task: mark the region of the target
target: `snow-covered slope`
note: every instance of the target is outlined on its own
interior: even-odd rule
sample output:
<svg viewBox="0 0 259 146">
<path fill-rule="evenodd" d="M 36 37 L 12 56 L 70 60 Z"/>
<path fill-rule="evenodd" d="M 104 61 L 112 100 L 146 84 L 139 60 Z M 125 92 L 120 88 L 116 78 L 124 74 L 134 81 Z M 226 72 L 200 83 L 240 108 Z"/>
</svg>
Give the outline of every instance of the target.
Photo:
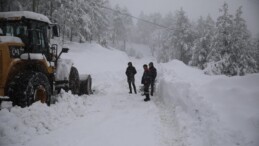
<svg viewBox="0 0 259 146">
<path fill-rule="evenodd" d="M 95 43 L 87 44 L 70 43 L 66 45 L 70 48 L 70 53 L 62 55 L 64 58 L 73 59 L 75 65 L 81 74 L 91 74 L 93 81 L 93 86 L 96 94 L 89 96 L 79 96 L 64 92 L 57 96 L 59 102 L 49 107 L 40 103 L 36 103 L 27 108 L 11 107 L 6 103 L 1 104 L 5 108 L 0 111 L 0 146 L 19 146 L 23 145 L 28 146 L 42 145 L 55 146 L 83 146 L 87 145 L 98 146 L 127 146 L 172 146 L 234 146 L 238 145 L 243 146 L 259 146 L 259 89 L 259 74 L 254 74 L 241 77 L 212 76 L 204 75 L 202 71 L 185 65 L 181 62 L 176 60 L 162 64 L 157 64 L 152 57 L 145 54 L 143 59 L 137 59 L 129 57 L 123 52 L 111 48 L 107 49 Z M 128 86 L 126 80 L 125 70 L 130 60 L 137 69 L 136 81 L 136 85 L 140 87 L 140 81 L 143 71 L 142 65 L 153 61 L 158 71 L 158 76 L 157 91 L 148 103 L 143 102 L 144 97 L 139 94 L 128 94 Z"/>
<path fill-rule="evenodd" d="M 202 71 L 185 65 L 179 61 L 175 60 L 168 63 L 159 65 L 159 69 L 161 72 L 160 82 L 158 86 L 158 95 L 163 101 L 166 106 L 172 111 L 172 115 L 177 118 L 178 125 L 183 136 L 186 137 L 185 145 L 206 146 L 210 145 L 225 146 L 232 146 L 236 145 L 249 146 L 255 146 L 259 145 L 259 89 L 259 74 L 254 74 L 241 77 L 212 76 L 204 75 Z"/>
</svg>

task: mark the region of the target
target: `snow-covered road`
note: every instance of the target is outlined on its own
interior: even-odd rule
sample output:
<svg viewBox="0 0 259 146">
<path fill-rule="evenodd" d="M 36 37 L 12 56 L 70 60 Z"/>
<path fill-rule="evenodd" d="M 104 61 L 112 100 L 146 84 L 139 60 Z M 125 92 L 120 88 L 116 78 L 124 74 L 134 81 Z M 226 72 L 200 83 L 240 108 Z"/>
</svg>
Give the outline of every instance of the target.
<svg viewBox="0 0 259 146">
<path fill-rule="evenodd" d="M 155 106 L 153 102 L 145 103 L 141 100 L 144 98 L 139 95 L 128 95 L 126 92 L 125 94 L 103 95 L 95 95 L 87 97 L 86 110 L 83 115 L 67 125 L 65 125 L 58 129 L 50 132 L 49 134 L 45 134 L 32 139 L 25 145 L 32 146 L 36 145 L 41 146 L 62 146 L 82 146 L 86 145 L 101 146 L 107 145 L 105 146 L 144 146 L 142 145 L 155 146 L 162 145 L 160 142 L 160 132 L 161 127 L 159 115 L 157 107 Z"/>
</svg>

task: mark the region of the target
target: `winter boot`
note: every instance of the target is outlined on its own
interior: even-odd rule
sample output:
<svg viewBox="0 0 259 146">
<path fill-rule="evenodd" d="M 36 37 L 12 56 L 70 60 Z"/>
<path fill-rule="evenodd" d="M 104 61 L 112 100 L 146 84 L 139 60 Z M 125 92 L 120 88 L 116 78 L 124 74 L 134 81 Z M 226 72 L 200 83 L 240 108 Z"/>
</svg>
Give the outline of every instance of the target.
<svg viewBox="0 0 259 146">
<path fill-rule="evenodd" d="M 149 94 L 147 94 L 145 99 L 144 100 L 145 102 L 150 101 L 150 99 Z"/>
</svg>

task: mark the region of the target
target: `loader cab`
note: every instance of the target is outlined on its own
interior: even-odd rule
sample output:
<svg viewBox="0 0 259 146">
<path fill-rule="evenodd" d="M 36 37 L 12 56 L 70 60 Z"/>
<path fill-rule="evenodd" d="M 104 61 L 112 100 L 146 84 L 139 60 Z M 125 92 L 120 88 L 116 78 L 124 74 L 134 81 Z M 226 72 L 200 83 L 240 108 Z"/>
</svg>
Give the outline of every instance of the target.
<svg viewBox="0 0 259 146">
<path fill-rule="evenodd" d="M 50 22 L 50 20 L 45 16 L 41 14 L 36 13 L 27 11 L 12 11 L 10 12 L 0 12 L 0 104 L 1 102 L 1 96 L 9 96 L 9 88 L 16 76 L 27 71 L 40 72 L 46 75 L 50 82 L 54 81 L 54 75 L 56 71 L 57 57 L 57 51 L 58 45 L 50 46 L 50 38 L 53 36 L 58 36 L 58 26 Z M 54 88 L 53 84 L 51 83 L 52 88 Z"/>
<path fill-rule="evenodd" d="M 7 18 L 0 18 L 0 28 L 2 31 L 2 35 L 4 36 L 8 36 L 19 37 L 22 41 L 23 42 L 25 47 L 24 52 L 21 51 L 21 53 L 41 53 L 45 55 L 47 59 L 47 60 L 51 61 L 52 59 L 52 52 L 50 44 L 50 37 L 55 36 L 59 36 L 59 28 L 57 25 L 53 24 L 47 19 L 43 19 L 39 20 L 31 17 L 37 17 L 35 16 L 27 15 L 27 18 L 26 16 L 14 17 L 10 16 Z M 17 54 L 18 57 L 21 54 Z"/>
</svg>

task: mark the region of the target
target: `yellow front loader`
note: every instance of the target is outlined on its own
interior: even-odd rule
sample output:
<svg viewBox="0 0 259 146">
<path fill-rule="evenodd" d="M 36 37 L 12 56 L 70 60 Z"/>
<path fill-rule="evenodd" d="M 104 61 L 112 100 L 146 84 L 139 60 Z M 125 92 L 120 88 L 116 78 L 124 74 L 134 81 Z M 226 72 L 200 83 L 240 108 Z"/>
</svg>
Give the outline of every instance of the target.
<svg viewBox="0 0 259 146">
<path fill-rule="evenodd" d="M 70 90 L 74 94 L 91 94 L 92 92 L 91 88 L 92 80 L 90 75 L 87 75 L 81 82 L 80 80 L 78 71 L 69 60 L 60 59 L 61 53 L 67 53 L 69 49 L 67 48 L 62 48 L 59 52 L 57 44 L 50 44 L 50 37 L 59 37 L 59 29 L 58 25 L 51 23 L 47 17 L 41 14 L 27 11 L 16 11 L 14 12 L 0 12 L 0 103 L 3 101 L 12 101 L 13 105 L 17 105 L 23 107 L 31 105 L 33 102 L 38 101 L 49 104 L 53 102 L 52 95 L 57 94 L 62 88 L 67 91 Z"/>
</svg>

